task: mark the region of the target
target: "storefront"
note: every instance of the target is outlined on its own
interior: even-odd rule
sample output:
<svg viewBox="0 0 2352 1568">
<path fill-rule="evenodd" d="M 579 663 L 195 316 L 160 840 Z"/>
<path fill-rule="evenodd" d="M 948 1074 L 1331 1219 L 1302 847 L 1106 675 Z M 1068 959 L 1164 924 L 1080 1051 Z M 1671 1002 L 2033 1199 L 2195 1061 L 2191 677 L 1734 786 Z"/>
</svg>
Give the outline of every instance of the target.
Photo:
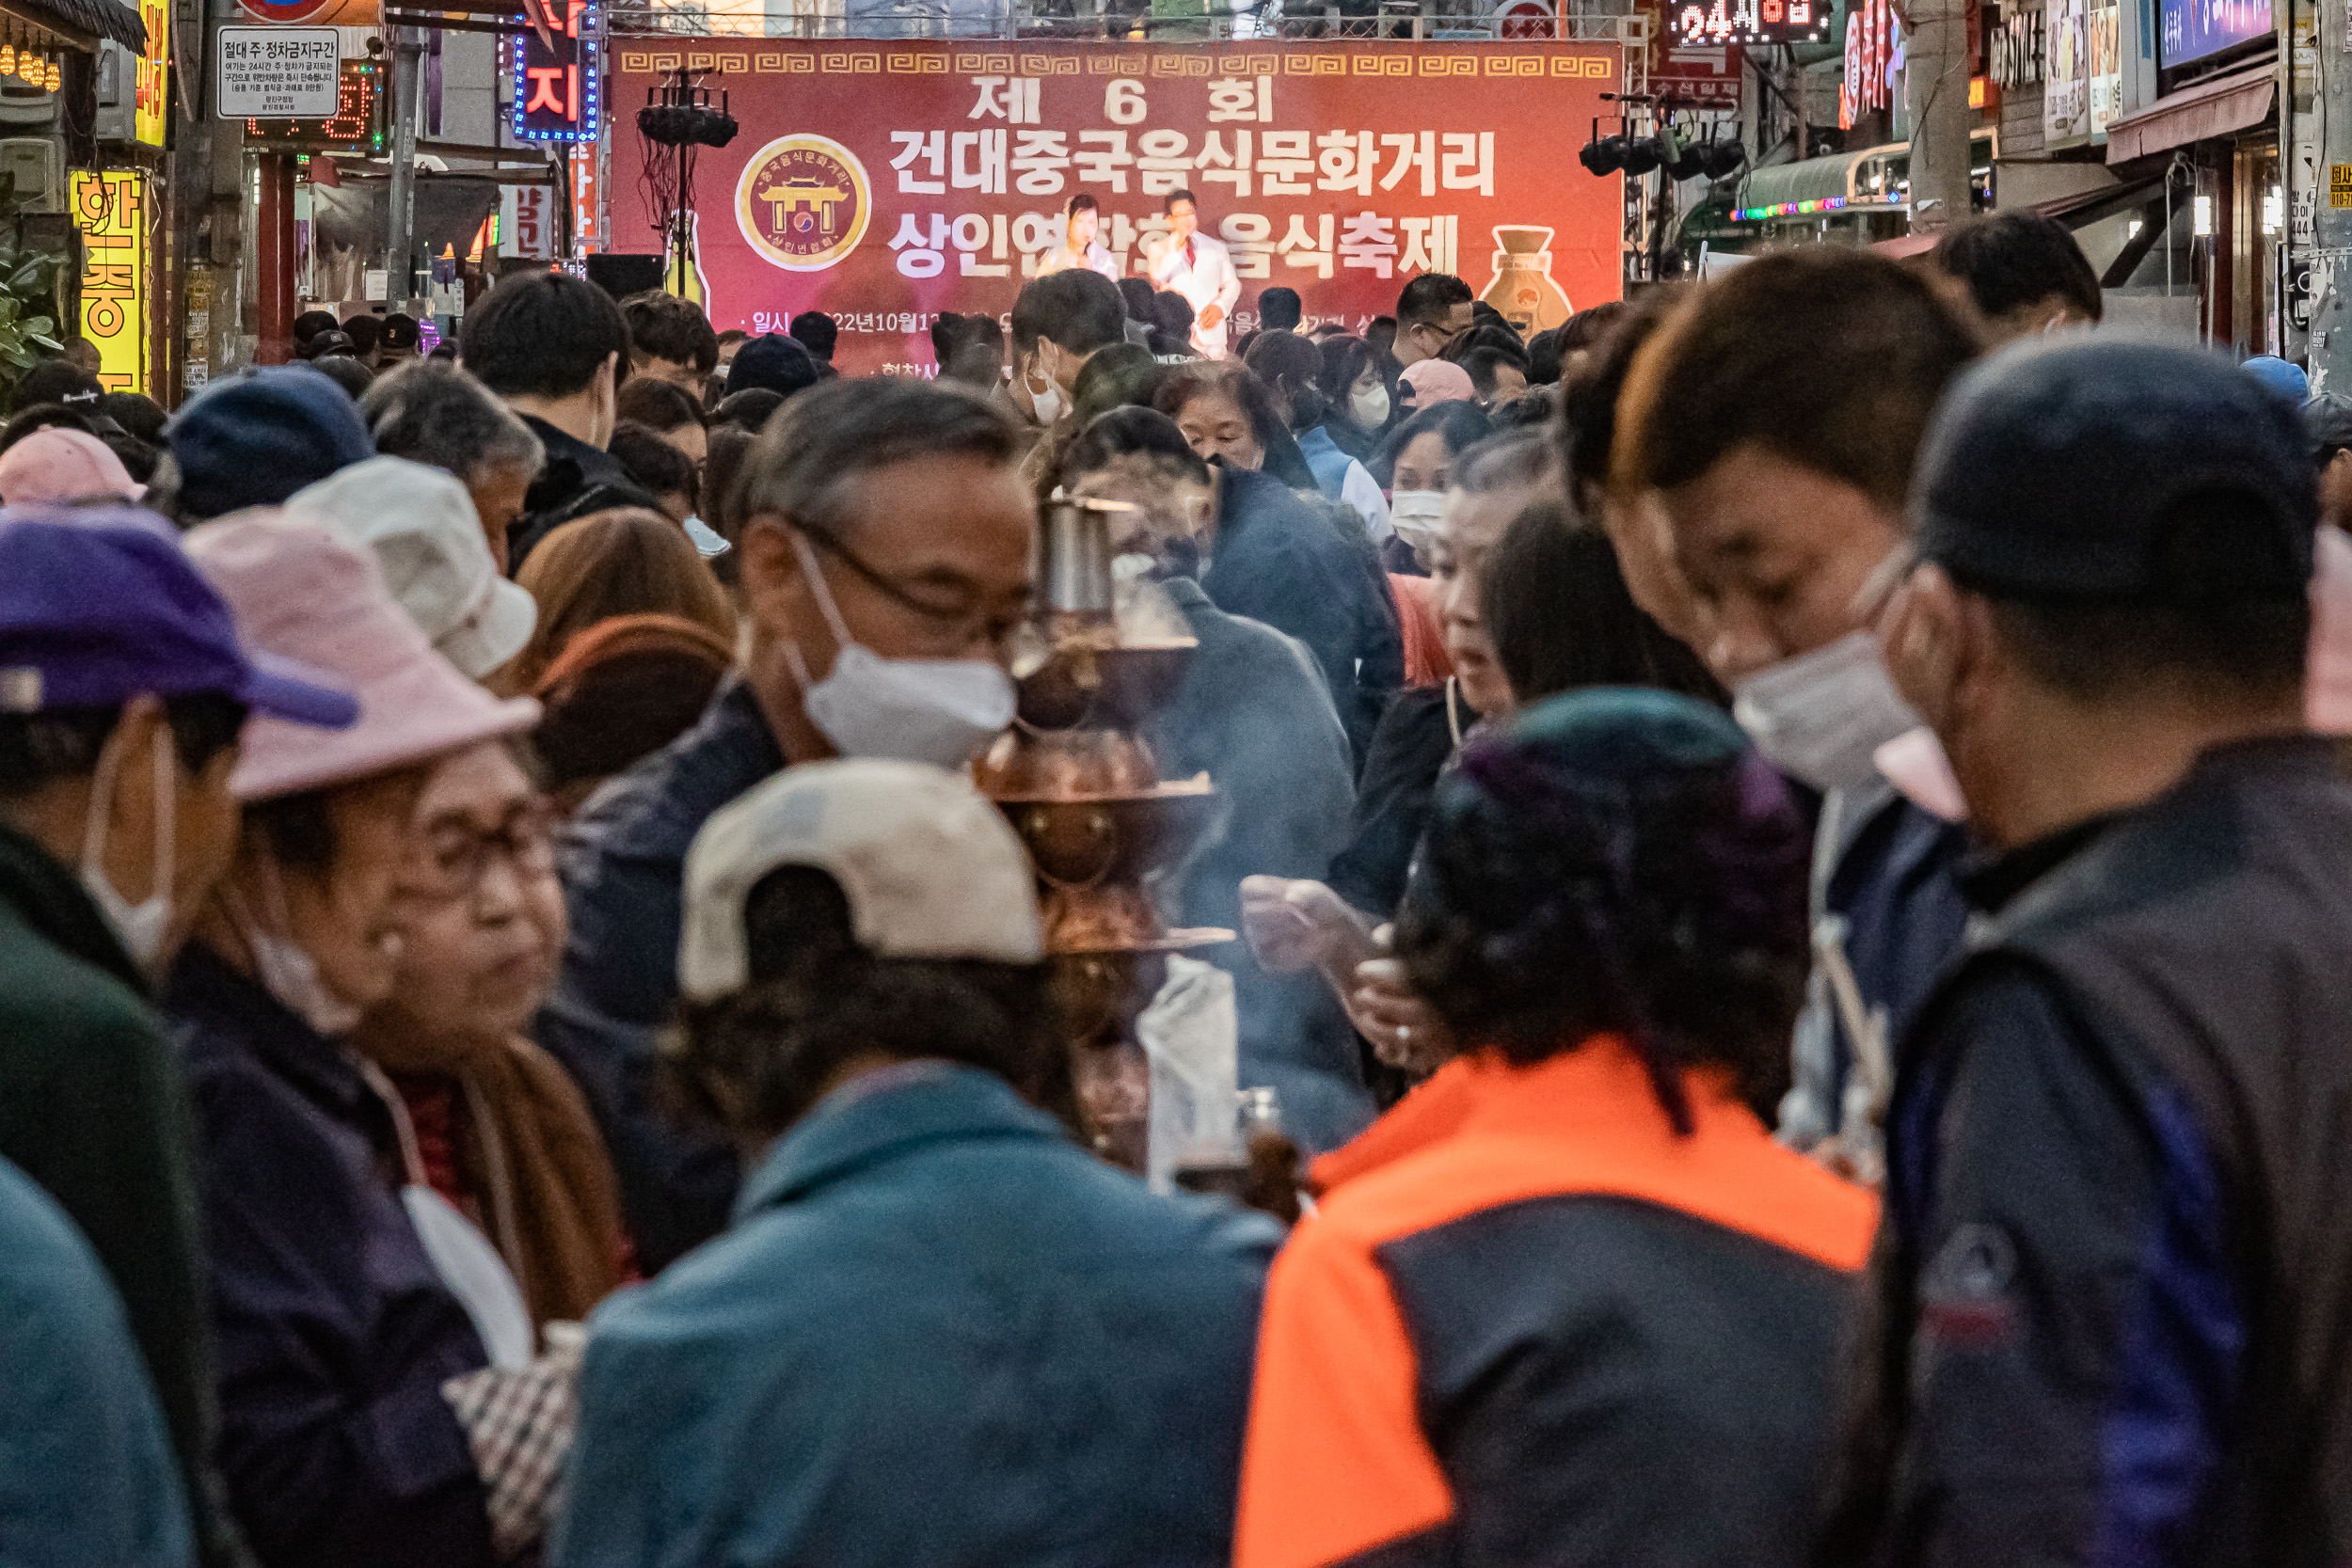
<svg viewBox="0 0 2352 1568">
<path fill-rule="evenodd" d="M 0 0 L 0 244 L 13 253 L 6 276 L 23 281 L 10 292 L 17 321 L 47 316 L 57 337 L 85 336 L 100 348 L 103 380 L 113 390 L 149 390 L 159 321 L 149 292 L 160 226 L 149 196 L 162 164 L 167 8 L 148 5 L 149 18 L 117 0 Z"/>
<path fill-rule="evenodd" d="M 2107 126 L 2106 162 L 2121 176 L 2160 182 L 2160 197 L 2152 209 L 2126 288 L 2143 296 L 2162 290 L 2177 300 L 2193 286 L 2194 310 L 2184 302 L 2172 324 L 2242 355 L 2293 351 L 2293 304 L 2286 259 L 2287 225 L 2281 179 L 2277 48 L 2270 6 L 2251 0 L 2157 0 L 2152 46 L 2157 92 L 2151 103 Z"/>
</svg>

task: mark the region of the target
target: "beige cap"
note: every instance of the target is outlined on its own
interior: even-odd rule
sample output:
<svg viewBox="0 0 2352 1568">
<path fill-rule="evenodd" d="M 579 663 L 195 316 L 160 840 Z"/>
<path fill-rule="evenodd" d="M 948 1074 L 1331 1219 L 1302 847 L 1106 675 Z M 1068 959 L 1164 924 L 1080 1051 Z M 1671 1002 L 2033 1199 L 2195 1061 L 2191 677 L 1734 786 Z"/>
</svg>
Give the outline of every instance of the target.
<svg viewBox="0 0 2352 1568">
<path fill-rule="evenodd" d="M 458 480 L 439 469 L 395 457 L 380 456 L 352 466 L 294 494 L 284 505 L 285 516 L 322 527 L 348 542 L 372 550 L 394 597 L 439 653 L 469 678 L 482 680 L 522 650 L 536 624 L 537 608 L 532 594 L 499 573 L 469 494 Z"/>
<path fill-rule="evenodd" d="M 968 959 L 1027 965 L 1044 957 L 1034 871 L 1025 849 L 997 807 L 960 774 L 909 762 L 866 758 L 807 764 L 785 769 L 712 816 L 694 839 L 685 863 L 678 984 L 686 1001 L 708 1002 L 743 989 L 751 973 L 743 910 L 750 892 L 770 872 L 787 865 L 807 865 L 828 872 L 844 890 L 857 942 L 880 958 Z"/>
</svg>

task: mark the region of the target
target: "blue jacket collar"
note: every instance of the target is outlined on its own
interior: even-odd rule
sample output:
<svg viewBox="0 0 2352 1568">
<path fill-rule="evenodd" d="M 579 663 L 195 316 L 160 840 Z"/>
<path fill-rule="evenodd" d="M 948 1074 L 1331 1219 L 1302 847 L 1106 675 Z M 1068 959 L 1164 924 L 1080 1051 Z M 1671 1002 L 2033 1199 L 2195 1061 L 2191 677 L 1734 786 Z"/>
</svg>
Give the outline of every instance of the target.
<svg viewBox="0 0 2352 1568">
<path fill-rule="evenodd" d="M 735 1206 L 734 1223 L 739 1224 L 759 1211 L 797 1200 L 823 1186 L 928 1144 L 1009 1137 L 1065 1142 L 1069 1135 L 1058 1122 L 1021 1099 L 1009 1085 L 990 1072 L 942 1061 L 913 1061 L 866 1073 L 833 1091 L 773 1145 L 745 1181 Z"/>
</svg>

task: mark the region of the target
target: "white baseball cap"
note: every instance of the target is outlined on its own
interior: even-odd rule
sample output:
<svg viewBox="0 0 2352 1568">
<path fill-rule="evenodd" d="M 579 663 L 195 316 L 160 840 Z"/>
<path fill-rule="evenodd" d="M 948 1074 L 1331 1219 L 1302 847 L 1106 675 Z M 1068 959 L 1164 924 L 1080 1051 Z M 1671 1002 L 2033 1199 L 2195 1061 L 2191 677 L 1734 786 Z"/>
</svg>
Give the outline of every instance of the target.
<svg viewBox="0 0 2352 1568">
<path fill-rule="evenodd" d="M 373 552 L 393 596 L 423 631 L 435 649 L 469 678 L 481 680 L 520 652 L 535 626 L 537 609 L 530 593 L 500 575 L 469 492 L 456 479 L 441 469 L 386 455 L 357 464 L 294 494 L 283 508 L 288 517 L 314 524 Z"/>
<path fill-rule="evenodd" d="M 685 863 L 678 987 L 688 1002 L 709 1002 L 744 989 L 752 972 L 744 916 L 747 895 L 768 873 L 787 865 L 806 865 L 831 874 L 847 896 L 855 941 L 878 958 L 981 959 L 1007 964 L 1038 963 L 1044 954 L 1033 866 L 999 809 L 961 775 L 909 761 L 860 758 L 806 764 L 783 770 L 712 816 L 695 837 Z"/>
</svg>

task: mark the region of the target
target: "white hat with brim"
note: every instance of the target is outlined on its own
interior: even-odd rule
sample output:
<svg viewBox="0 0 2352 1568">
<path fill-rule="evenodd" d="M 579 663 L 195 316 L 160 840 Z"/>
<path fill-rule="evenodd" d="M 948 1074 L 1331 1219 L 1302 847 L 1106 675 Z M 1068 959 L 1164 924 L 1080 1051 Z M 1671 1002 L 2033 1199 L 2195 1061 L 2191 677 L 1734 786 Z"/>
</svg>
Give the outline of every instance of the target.
<svg viewBox="0 0 2352 1568">
<path fill-rule="evenodd" d="M 781 866 L 806 865 L 828 873 L 844 890 L 857 943 L 877 958 L 981 960 L 1019 966 L 1041 961 L 1044 949 L 1031 860 L 1000 810 L 961 774 L 893 759 L 847 759 L 787 768 L 711 817 L 694 840 L 685 864 L 678 979 L 683 998 L 705 1003 L 739 991 L 751 981 L 752 959 L 745 922 L 745 903 L 758 881 Z"/>
<path fill-rule="evenodd" d="M 373 556 L 316 525 L 296 521 L 273 509 L 259 509 L 201 525 L 186 535 L 187 555 L 232 610 L 249 645 L 328 675 L 357 698 L 359 717 L 344 730 L 326 732 L 261 716 L 247 720 L 230 789 L 241 800 L 255 801 L 357 781 L 431 761 L 471 745 L 521 733 L 537 721 L 538 705 L 530 699 L 496 700 L 435 650 L 389 591 Z"/>
<path fill-rule="evenodd" d="M 423 631 L 433 646 L 469 678 L 483 679 L 519 653 L 536 626 L 537 606 L 529 593 L 499 573 L 469 494 L 459 481 L 441 469 L 394 457 L 378 457 L 345 468 L 291 497 L 285 507 L 288 517 L 318 525 L 373 552 L 392 596 Z"/>
</svg>

